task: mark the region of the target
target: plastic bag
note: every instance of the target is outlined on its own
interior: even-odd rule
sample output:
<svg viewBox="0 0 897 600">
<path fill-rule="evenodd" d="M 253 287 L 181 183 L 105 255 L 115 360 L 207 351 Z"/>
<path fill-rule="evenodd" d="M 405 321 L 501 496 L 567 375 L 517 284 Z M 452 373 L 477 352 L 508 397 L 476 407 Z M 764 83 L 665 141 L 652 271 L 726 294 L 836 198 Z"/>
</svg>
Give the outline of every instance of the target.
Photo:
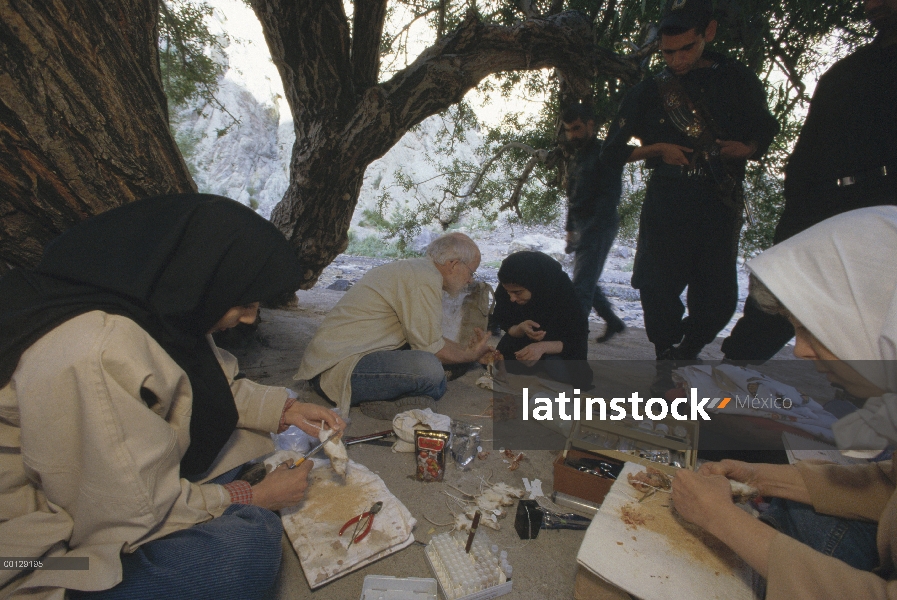
<svg viewBox="0 0 897 600">
<path fill-rule="evenodd" d="M 480 442 L 481 438 L 480 433 L 482 428 L 480 425 L 476 425 L 460 421 L 453 421 L 451 427 L 452 438 L 451 443 L 451 454 L 458 468 L 462 470 L 466 470 L 470 468 L 479 451 Z"/>
<path fill-rule="evenodd" d="M 274 442 L 275 450 L 279 451 L 284 450 L 298 452 L 304 455 L 318 442 L 317 438 L 311 436 L 292 424 L 283 432 L 279 434 L 270 434 Z"/>
</svg>

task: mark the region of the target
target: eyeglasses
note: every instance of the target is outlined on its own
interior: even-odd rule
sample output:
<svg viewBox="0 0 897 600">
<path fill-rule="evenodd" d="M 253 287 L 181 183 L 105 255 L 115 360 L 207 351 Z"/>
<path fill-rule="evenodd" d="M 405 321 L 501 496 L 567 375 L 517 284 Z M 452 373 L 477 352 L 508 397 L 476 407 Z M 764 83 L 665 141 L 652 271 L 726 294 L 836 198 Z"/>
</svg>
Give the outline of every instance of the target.
<svg viewBox="0 0 897 600">
<path fill-rule="evenodd" d="M 480 278 L 475 270 L 470 267 L 466 262 L 459 260 L 459 263 L 463 265 L 468 269 L 469 273 L 469 278 L 473 281 L 480 281 Z"/>
</svg>

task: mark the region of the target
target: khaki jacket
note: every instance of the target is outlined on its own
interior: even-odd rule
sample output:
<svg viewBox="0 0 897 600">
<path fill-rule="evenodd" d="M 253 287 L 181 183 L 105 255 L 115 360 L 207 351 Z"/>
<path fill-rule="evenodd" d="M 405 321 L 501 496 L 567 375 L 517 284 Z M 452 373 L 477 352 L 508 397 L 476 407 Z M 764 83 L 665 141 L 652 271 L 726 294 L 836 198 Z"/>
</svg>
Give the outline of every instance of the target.
<svg viewBox="0 0 897 600">
<path fill-rule="evenodd" d="M 43 336 L 23 354 L 10 382 L 0 390 L 0 557 L 89 556 L 89 571 L 0 571 L 0 597 L 64 597 L 64 589 L 99 590 L 111 588 L 122 580 L 120 552 L 130 552 L 147 542 L 219 516 L 231 503 L 222 485 L 191 483 L 180 477 L 180 461 L 189 444 L 192 393 L 187 375 L 143 329 L 125 317 L 93 311 L 69 320 Z M 269 436 L 259 433 L 277 430 L 287 395 L 285 388 L 263 386 L 244 379 L 234 380 L 238 365 L 233 355 L 215 348 L 220 363 L 230 381 L 239 413 L 238 427 L 209 472 L 207 480 L 273 448 Z M 141 397 L 142 388 L 153 393 L 158 400 L 150 409 Z"/>
<path fill-rule="evenodd" d="M 382 265 L 368 272 L 349 290 L 325 318 L 305 352 L 296 379 L 307 380 L 320 374 L 320 384 L 327 397 L 337 404 L 343 417 L 347 416 L 350 408 L 352 371 L 362 357 L 373 352 L 396 350 L 408 344 L 411 349 L 437 353 L 444 347 L 442 324 L 442 294 L 443 278 L 430 258 L 400 260 Z"/>
<path fill-rule="evenodd" d="M 877 542 L 881 565 L 876 574 L 858 570 L 837 559 L 824 555 L 781 533 L 774 538 L 770 551 L 767 600 L 838 599 L 897 599 L 897 503 L 897 466 L 893 460 L 866 465 L 844 466 L 825 464 L 798 463 L 798 468 L 810 492 L 813 506 L 818 512 L 840 517 L 878 522 Z"/>
</svg>

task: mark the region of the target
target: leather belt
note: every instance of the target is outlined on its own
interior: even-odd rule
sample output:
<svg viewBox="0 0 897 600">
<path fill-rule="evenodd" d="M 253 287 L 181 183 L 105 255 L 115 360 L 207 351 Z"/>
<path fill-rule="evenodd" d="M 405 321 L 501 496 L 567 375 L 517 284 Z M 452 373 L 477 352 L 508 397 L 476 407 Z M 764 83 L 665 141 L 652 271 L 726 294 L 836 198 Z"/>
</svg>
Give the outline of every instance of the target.
<svg viewBox="0 0 897 600">
<path fill-rule="evenodd" d="M 671 178 L 676 178 L 703 179 L 710 176 L 700 166 L 693 170 L 689 170 L 682 166 L 676 165 L 670 165 L 665 163 L 661 163 L 653 169 L 653 175 L 660 177 Z"/>
<path fill-rule="evenodd" d="M 843 177 L 836 180 L 836 185 L 839 187 L 847 187 L 855 184 L 859 181 L 871 179 L 878 177 L 886 177 L 888 174 L 886 165 L 881 167 L 857 173 L 856 175 Z"/>
</svg>

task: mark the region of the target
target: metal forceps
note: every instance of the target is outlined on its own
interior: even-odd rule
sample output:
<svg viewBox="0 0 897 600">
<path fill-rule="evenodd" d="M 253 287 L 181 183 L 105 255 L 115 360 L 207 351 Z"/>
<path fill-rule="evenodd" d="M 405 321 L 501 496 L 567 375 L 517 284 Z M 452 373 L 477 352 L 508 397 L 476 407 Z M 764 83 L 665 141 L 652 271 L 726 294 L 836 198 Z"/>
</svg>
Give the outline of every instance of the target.
<svg viewBox="0 0 897 600">
<path fill-rule="evenodd" d="M 597 471 L 588 467 L 589 466 L 581 465 L 576 468 L 581 472 L 612 479 L 617 479 L 617 477 L 612 470 L 612 466 L 605 463 L 599 463 L 596 465 Z"/>
<path fill-rule="evenodd" d="M 344 524 L 337 535 L 342 536 L 346 529 L 353 524 L 355 525 L 347 550 L 355 543 L 359 542 L 370 532 L 375 516 L 382 508 L 383 503 L 378 501 L 367 511 L 353 517 Z M 367 519 L 366 525 L 360 535 L 356 535 L 363 519 Z"/>
</svg>

